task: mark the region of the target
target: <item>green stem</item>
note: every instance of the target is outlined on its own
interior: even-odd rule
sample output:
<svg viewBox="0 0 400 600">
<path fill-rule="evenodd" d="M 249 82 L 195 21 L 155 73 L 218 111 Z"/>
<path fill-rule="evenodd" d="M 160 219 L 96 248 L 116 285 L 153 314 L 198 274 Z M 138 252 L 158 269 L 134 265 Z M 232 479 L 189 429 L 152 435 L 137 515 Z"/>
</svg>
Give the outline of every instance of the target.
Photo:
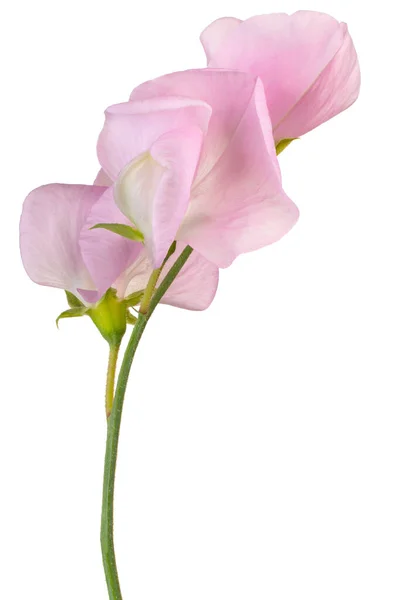
<svg viewBox="0 0 400 600">
<path fill-rule="evenodd" d="M 120 345 L 112 345 L 110 344 L 106 385 L 106 412 L 107 420 L 110 415 L 112 408 L 114 395 L 115 379 L 117 363 Z"/>
<path fill-rule="evenodd" d="M 145 314 L 148 312 L 150 305 L 151 300 L 156 286 L 161 273 L 161 268 L 157 268 L 159 269 L 154 270 L 151 275 L 143 296 L 142 301 L 140 307 L 140 313 Z"/>
<path fill-rule="evenodd" d="M 140 312 L 125 352 L 118 378 L 111 414 L 107 423 L 107 437 L 104 472 L 102 513 L 101 524 L 101 542 L 104 570 L 106 578 L 110 600 L 122 600 L 115 555 L 113 533 L 114 495 L 115 478 L 117 457 L 119 436 L 124 399 L 130 371 L 135 353 L 144 330 L 152 313 L 188 259 L 192 251 L 191 247 L 187 246 L 183 251 L 154 293 L 145 313 Z M 153 285 L 151 280 L 148 285 Z"/>
</svg>

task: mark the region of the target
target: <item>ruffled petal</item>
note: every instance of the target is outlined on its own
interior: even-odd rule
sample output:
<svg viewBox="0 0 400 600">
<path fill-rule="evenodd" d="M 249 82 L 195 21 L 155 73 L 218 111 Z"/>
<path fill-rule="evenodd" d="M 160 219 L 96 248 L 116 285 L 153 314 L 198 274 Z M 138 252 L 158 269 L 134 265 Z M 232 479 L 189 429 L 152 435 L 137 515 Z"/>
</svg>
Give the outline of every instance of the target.
<svg viewBox="0 0 400 600">
<path fill-rule="evenodd" d="M 349 107 L 357 100 L 360 91 L 361 79 L 360 69 L 357 54 L 351 37 L 345 24 L 340 25 L 343 35 L 343 43 L 338 51 L 313 84 L 286 115 L 279 124 L 275 127 L 274 134 L 276 140 L 297 138 L 332 118 Z"/>
<path fill-rule="evenodd" d="M 220 267 L 227 267 L 240 254 L 254 250 L 277 241 L 291 229 L 298 217 L 298 209 L 286 195 L 282 189 L 280 172 L 275 150 L 271 124 L 267 110 L 262 82 L 258 80 L 253 90 L 253 95 L 227 148 L 210 173 L 203 180 L 198 180 L 192 191 L 192 200 L 184 222 L 178 234 L 178 239 L 190 245 L 206 258 Z"/>
<path fill-rule="evenodd" d="M 97 148 L 99 161 L 106 174 L 112 181 L 116 181 L 122 170 L 130 163 L 140 155 L 148 151 L 153 144 L 163 135 L 172 130 L 190 127 L 199 127 L 203 132 L 207 130 L 211 109 L 207 104 L 199 100 L 190 100 L 186 98 L 172 97 L 164 98 L 151 98 L 145 101 L 129 102 L 109 107 L 105 114 L 105 123 L 99 138 Z"/>
<path fill-rule="evenodd" d="M 100 187 L 80 185 L 50 184 L 36 189 L 29 194 L 24 203 L 20 224 L 20 244 L 22 260 L 27 273 L 32 280 L 39 284 L 68 290 L 75 294 L 79 294 L 79 290 L 96 290 L 95 285 L 82 257 L 79 244 L 79 235 L 93 205 L 104 192 L 104 188 Z"/>
<path fill-rule="evenodd" d="M 131 95 L 131 100 L 137 102 L 147 102 L 155 98 L 167 100 L 170 96 L 184 97 L 188 101 L 201 101 L 210 107 L 211 112 L 205 137 L 198 177 L 203 178 L 213 167 L 228 146 L 253 93 L 255 83 L 255 79 L 252 75 L 235 71 L 206 69 L 198 69 L 172 73 L 147 82 L 136 88 Z"/>
<path fill-rule="evenodd" d="M 223 17 L 225 18 L 220 18 L 210 24 L 202 33 L 200 37 L 208 62 L 210 62 L 223 44 L 225 40 L 229 40 L 229 36 L 242 21 L 239 19 L 231 17 Z"/>
<path fill-rule="evenodd" d="M 234 68 L 260 76 L 264 83 L 268 105 L 273 126 L 276 130 L 275 139 L 293 138 L 306 132 L 347 108 L 358 96 L 360 84 L 357 57 L 346 27 L 327 14 L 311 11 L 300 11 L 291 15 L 283 14 L 272 14 L 253 17 L 222 33 L 224 38 L 219 44 L 215 38 L 207 50 L 209 67 Z M 217 26 L 211 23 L 210 32 Z M 218 27 L 214 34 L 218 37 Z M 207 37 L 207 30 L 202 34 Z"/>
</svg>

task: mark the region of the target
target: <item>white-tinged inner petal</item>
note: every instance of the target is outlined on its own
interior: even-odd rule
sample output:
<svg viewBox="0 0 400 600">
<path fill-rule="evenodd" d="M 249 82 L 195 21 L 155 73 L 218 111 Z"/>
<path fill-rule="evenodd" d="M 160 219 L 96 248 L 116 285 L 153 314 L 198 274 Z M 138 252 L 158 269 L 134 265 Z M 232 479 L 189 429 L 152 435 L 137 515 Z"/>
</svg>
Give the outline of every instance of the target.
<svg viewBox="0 0 400 600">
<path fill-rule="evenodd" d="M 121 173 L 117 181 L 115 188 L 115 202 L 121 211 L 143 234 L 146 241 L 152 240 L 153 204 L 156 193 L 166 169 L 154 159 L 150 152 L 145 152 L 140 155 L 129 163 Z"/>
</svg>

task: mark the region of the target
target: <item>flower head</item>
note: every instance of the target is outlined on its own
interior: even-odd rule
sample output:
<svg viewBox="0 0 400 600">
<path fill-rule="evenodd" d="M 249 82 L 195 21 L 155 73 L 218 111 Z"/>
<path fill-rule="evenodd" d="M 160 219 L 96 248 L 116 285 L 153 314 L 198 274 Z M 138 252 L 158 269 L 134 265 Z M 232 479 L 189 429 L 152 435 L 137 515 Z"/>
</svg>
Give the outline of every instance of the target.
<svg viewBox="0 0 400 600">
<path fill-rule="evenodd" d="M 264 85 L 276 142 L 299 137 L 346 109 L 357 99 L 360 88 L 360 71 L 356 52 L 346 24 L 339 22 L 327 14 L 311 11 L 300 11 L 291 15 L 279 13 L 256 16 L 244 21 L 234 18 L 217 19 L 202 32 L 201 40 L 207 56 L 209 67 L 218 68 L 237 69 L 261 77 Z"/>
<path fill-rule="evenodd" d="M 297 220 L 298 210 L 283 191 L 270 120 L 266 104 L 262 82 L 249 74 L 223 70 L 204 69 L 175 73 L 147 82 L 134 90 L 129 102 L 107 108 L 105 124 L 98 143 L 98 157 L 104 171 L 101 175 L 114 183 L 114 196 L 119 209 L 141 231 L 154 267 L 160 265 L 171 242 L 175 239 L 191 246 L 206 258 L 220 267 L 226 267 L 241 253 L 248 252 L 274 242 L 287 233 Z"/>
</svg>

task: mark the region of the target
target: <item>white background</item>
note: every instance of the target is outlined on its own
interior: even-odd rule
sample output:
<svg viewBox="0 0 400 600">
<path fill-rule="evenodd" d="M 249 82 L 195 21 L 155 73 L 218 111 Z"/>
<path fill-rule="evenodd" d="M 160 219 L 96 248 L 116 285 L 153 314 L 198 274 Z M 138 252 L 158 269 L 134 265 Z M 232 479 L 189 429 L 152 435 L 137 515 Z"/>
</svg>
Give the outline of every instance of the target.
<svg viewBox="0 0 400 600">
<path fill-rule="evenodd" d="M 361 99 L 347 112 L 292 145 L 281 157 L 285 189 L 301 209 L 301 218 L 295 229 L 279 244 L 240 258 L 221 275 L 220 289 L 210 310 L 195 314 L 161 306 L 147 329 L 135 361 L 124 414 L 116 491 L 116 544 L 124 599 L 223 600 L 398 600 L 400 596 L 400 424 L 399 159 L 398 22 L 394 2 L 339 1 L 239 0 L 141 2 L 117 0 L 106 2 L 9 1 L 1 18 L 1 165 L 2 169 L 1 284 L 1 339 L 2 347 L 0 469 L 0 596 L 9 600 L 107 599 L 98 540 L 105 433 L 103 406 L 107 346 L 88 319 L 64 321 L 58 332 L 53 319 L 66 307 L 63 292 L 34 285 L 23 272 L 18 251 L 18 222 L 22 201 L 31 189 L 48 182 L 90 183 L 97 170 L 95 144 L 106 105 L 125 100 L 135 84 L 170 71 L 206 65 L 197 35 L 214 18 L 230 15 L 245 18 L 257 13 L 309 8 L 328 12 L 348 23 L 360 56 L 363 79 Z"/>
</svg>

